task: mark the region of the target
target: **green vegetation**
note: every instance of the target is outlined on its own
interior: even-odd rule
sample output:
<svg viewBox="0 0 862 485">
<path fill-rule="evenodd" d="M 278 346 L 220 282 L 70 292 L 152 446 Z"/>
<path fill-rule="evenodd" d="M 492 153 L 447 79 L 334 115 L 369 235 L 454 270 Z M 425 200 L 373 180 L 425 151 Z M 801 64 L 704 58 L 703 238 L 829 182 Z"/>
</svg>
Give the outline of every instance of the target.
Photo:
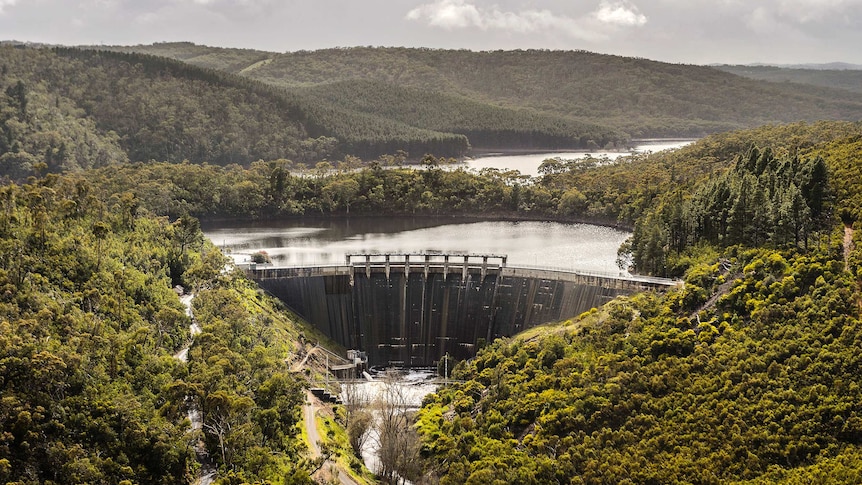
<svg viewBox="0 0 862 485">
<path fill-rule="evenodd" d="M 662 196 L 662 201 L 637 222 L 632 240 L 632 258 L 636 267 L 645 272 L 663 274 L 668 273 L 667 262 L 668 253 L 680 254 L 693 245 L 705 244 L 724 247 L 740 244 L 751 247 L 763 246 L 808 246 L 810 240 L 819 241 L 819 232 L 829 226 L 831 212 L 826 164 L 822 158 L 802 159 L 795 157 L 776 159 L 768 147 L 762 153 L 754 147 L 746 158 L 738 158 L 732 169 L 718 175 L 698 186 L 694 193 L 689 195 L 681 189 Z"/>
<path fill-rule="evenodd" d="M 716 137 L 643 164 L 655 171 L 661 186 L 676 179 L 682 190 L 659 194 L 651 201 L 630 200 L 644 211 L 637 225 L 671 233 L 680 228 L 687 234 L 674 249 L 667 240 L 665 251 L 673 252 L 678 271 L 685 270 L 685 285 L 664 295 L 646 294 L 618 300 L 562 324 L 534 329 L 523 335 L 493 343 L 470 362 L 459 365 L 452 376 L 460 381 L 428 397 L 417 421 L 427 457 L 435 463 L 428 472 L 440 476 L 440 483 L 554 483 L 808 483 L 822 479 L 831 483 L 857 483 L 862 475 L 859 370 L 862 238 L 858 229 L 860 178 L 851 175 L 862 163 L 857 124 L 770 127 L 725 136 L 726 144 Z M 696 225 L 679 227 L 652 218 L 674 213 L 666 204 L 682 197 L 684 209 L 703 216 L 699 221 L 736 217 L 723 231 Z M 821 232 L 819 237 L 805 237 L 789 226 L 758 221 L 755 212 L 776 210 L 781 214 L 798 207 Z M 731 165 L 721 160 L 731 148 L 778 138 L 775 148 L 748 151 Z M 564 164 L 556 183 L 580 179 L 591 169 Z M 641 183 L 625 177 L 631 169 L 615 167 L 622 194 Z M 738 204 L 753 195 L 745 210 Z M 673 163 L 687 159 L 688 168 Z"/>
<path fill-rule="evenodd" d="M 310 171 L 285 160 L 253 163 L 250 168 L 159 164 L 137 164 L 107 167 L 86 174 L 108 193 L 133 190 L 145 206 L 157 213 L 178 216 L 187 212 L 202 218 L 248 217 L 256 218 L 307 215 L 383 215 L 398 214 L 494 216 L 589 221 L 633 227 L 638 219 L 670 195 L 693 191 L 699 182 L 723 172 L 741 155 L 747 156 L 752 147 L 773 145 L 772 156 L 786 159 L 793 152 L 803 159 L 816 158 L 815 147 L 820 150 L 830 142 L 842 147 L 840 140 L 862 134 L 862 124 L 837 122 L 770 126 L 754 130 L 713 135 L 682 149 L 666 153 L 625 157 L 612 164 L 592 157 L 582 161 L 548 160 L 542 166 L 543 177 L 534 180 L 515 172 L 487 170 L 477 174 L 459 168 L 443 167 L 452 161 L 426 156 L 423 169 L 385 168 L 395 157 L 382 157 L 362 169 L 352 156 L 336 163 L 322 163 Z M 846 177 L 839 178 L 836 188 L 841 198 L 857 197 L 852 190 L 840 188 L 855 167 L 852 160 L 837 156 L 828 158 L 827 164 L 845 163 Z"/>
<path fill-rule="evenodd" d="M 421 88 L 408 88 L 382 82 L 353 79 L 353 80 L 319 84 L 299 91 L 309 96 L 324 100 L 348 110 L 370 114 L 409 125 L 431 130 L 466 135 L 473 148 L 499 149 L 504 148 L 533 149 L 577 148 L 591 149 L 622 144 L 627 140 L 625 135 L 605 127 L 576 121 L 570 118 L 529 109 L 506 108 L 472 100 L 466 97 L 442 93 Z M 437 155 L 448 155 L 437 151 L 431 151 Z"/>
<path fill-rule="evenodd" d="M 4 157 L 3 174 L 16 178 L 36 172 L 35 164 L 45 163 L 50 171 L 77 170 L 125 162 L 155 160 L 176 162 L 245 163 L 261 158 L 291 157 L 299 161 L 324 158 L 334 149 L 334 141 L 308 139 L 304 129 L 285 101 L 251 89 L 247 80 L 231 83 L 223 80 L 224 76 L 167 59 L 66 49 L 55 50 L 17 49 L 0 47 L 1 85 L 7 96 L 0 95 L 0 115 L 4 120 L 0 157 Z"/>
<path fill-rule="evenodd" d="M 289 159 L 301 163 L 316 162 L 343 152 L 370 158 L 404 149 L 419 153 L 432 152 L 447 156 L 460 156 L 469 148 L 466 136 L 429 130 L 344 109 L 334 104 L 290 92 L 241 77 L 199 68 L 166 58 L 133 54 L 89 51 L 66 48 L 52 50 L 20 49 L 4 46 L 0 48 L 0 122 L 0 174 L 19 180 L 31 174 L 83 169 L 133 161 L 156 161 L 246 165 L 257 160 Z"/>
<path fill-rule="evenodd" d="M 101 198 L 87 180 L 50 175 L 22 186 L 7 185 L 0 188 L 0 256 L 0 483 L 174 483 L 190 481 L 198 471 L 193 445 L 199 438 L 218 469 L 222 484 L 268 480 L 272 483 L 310 483 L 296 429 L 302 399 L 301 384 L 286 368 L 285 358 L 292 354 L 300 330 L 243 277 L 221 274 L 225 259 L 204 241 L 196 220 L 186 216 L 174 222 L 150 215 L 129 192 Z M 172 286 L 178 284 L 198 290 L 192 306 L 202 332 L 195 337 L 185 364 L 174 354 L 190 340 L 189 320 Z M 200 412 L 202 431 L 193 431 L 187 413 L 194 408 Z"/>
<path fill-rule="evenodd" d="M 445 158 L 462 156 L 472 149 L 589 149 L 624 146 L 632 136 L 691 136 L 772 122 L 824 119 L 860 119 L 862 105 L 855 96 L 841 90 L 755 82 L 703 67 L 670 65 L 644 60 L 577 52 L 528 51 L 486 52 L 356 48 L 279 54 L 237 49 L 216 49 L 184 44 L 159 44 L 99 51 L 69 48 L 43 49 L 0 47 L 0 174 L 17 181 L 33 174 L 90 168 L 125 162 L 167 161 L 247 166 L 254 161 L 284 159 L 306 164 L 349 156 L 371 159 L 400 152 L 416 160 L 427 154 Z"/>
<path fill-rule="evenodd" d="M 743 78 L 709 67 L 669 64 L 646 60 L 576 51 L 551 51 L 529 50 L 478 52 L 455 50 L 356 47 L 282 53 L 270 53 L 198 46 L 186 43 L 166 43 L 149 46 L 117 47 L 113 49 L 174 57 L 202 67 L 223 69 L 270 84 L 289 88 L 334 83 L 362 86 L 349 91 L 367 92 L 369 80 L 374 82 L 374 90 L 387 101 L 363 109 L 378 116 L 387 116 L 406 94 L 414 97 L 409 104 L 420 120 L 435 118 L 440 108 L 427 102 L 429 92 L 466 98 L 495 107 L 531 110 L 575 122 L 604 126 L 607 130 L 624 132 L 633 137 L 676 136 L 701 136 L 705 134 L 761 125 L 767 123 L 862 118 L 862 105 L 855 94 L 840 90 L 794 84 L 767 83 Z M 385 95 L 390 89 L 394 97 L 390 102 Z M 433 152 L 437 157 L 450 155 Z"/>
<path fill-rule="evenodd" d="M 835 89 L 841 89 L 857 93 L 862 93 L 862 70 L 854 69 L 808 69 L 768 66 L 720 65 L 714 68 L 751 79 L 774 82 L 806 84 Z"/>
<path fill-rule="evenodd" d="M 443 483 L 512 483 L 547 483 L 573 479 L 578 483 L 724 483 L 747 480 L 822 475 L 834 461 L 843 463 L 844 483 L 854 483 L 862 471 L 859 459 L 861 422 L 857 414 L 862 398 L 858 384 L 860 331 L 853 279 L 830 249 L 808 256 L 756 250 L 732 255 L 731 274 L 723 273 L 719 264 L 698 266 L 690 272 L 686 287 L 662 297 L 646 295 L 616 301 L 598 311 L 533 338 L 497 342 L 453 375 L 466 383 L 454 385 L 428 398 L 418 423 L 428 452 L 437 462 Z M 724 278 L 732 283 L 716 304 L 688 317 Z"/>
<path fill-rule="evenodd" d="M 0 68 L 0 176 L 7 176 L 13 179 L 22 179 L 28 175 L 46 171 L 69 171 L 129 161 L 127 155 L 120 145 L 119 137 L 114 132 L 101 132 L 92 120 L 86 118 L 75 103 L 52 92 L 44 82 L 37 82 L 14 75 L 17 70 L 29 69 L 29 66 L 18 66 L 17 61 L 24 61 L 23 57 L 2 56 L 3 62 Z M 10 48 L 0 46 L 0 53 L 13 52 Z"/>
<path fill-rule="evenodd" d="M 775 120 L 860 118 L 862 105 L 852 96 L 825 89 L 742 81 L 716 70 L 577 52 L 474 52 L 412 49 L 348 49 L 278 54 L 164 43 L 147 49 L 226 72 L 148 55 L 66 49 L 49 50 L 0 48 L 0 172 L 7 180 L 0 193 L 0 483 L 186 483 L 199 475 L 202 450 L 218 470 L 218 483 L 307 483 L 319 463 L 306 458 L 299 425 L 304 382 L 287 367 L 300 351 L 301 329 L 272 301 L 239 274 L 224 274 L 225 257 L 204 241 L 196 218 L 371 214 L 473 215 L 596 221 L 634 226 L 634 236 L 619 256 L 642 272 L 684 276 L 685 284 L 665 295 L 645 294 L 620 299 L 580 317 L 487 345 L 475 359 L 455 366 L 454 384 L 429 397 L 416 422 L 422 446 L 416 447 L 405 415 L 391 411 L 383 477 L 439 478 L 441 483 L 754 483 L 859 482 L 862 469 L 860 289 L 862 285 L 862 124 L 855 122 L 796 123 L 714 135 L 674 152 L 623 158 L 620 162 L 547 160 L 538 179 L 490 169 L 478 174 L 443 168 L 473 142 L 498 146 L 597 146 L 617 143 L 628 134 L 699 133 Z M 345 451 L 360 442 L 369 416 L 339 407 L 322 427 L 331 445 Z M 197 336 L 173 288 L 192 289 Z M 403 150 L 426 155 L 419 170 L 392 167 L 407 158 Z M 342 450 L 343 464 L 360 471 L 357 460 Z"/>
<path fill-rule="evenodd" d="M 429 157 L 423 170 L 396 168 L 384 169 L 378 161 L 369 167 L 350 172 L 332 169 L 327 163 L 304 175 L 292 175 L 287 161 L 255 162 L 247 169 L 206 165 L 136 164 L 110 167 L 88 172 L 87 177 L 108 192 L 133 190 L 145 207 L 157 213 L 176 215 L 190 213 L 202 218 L 243 217 L 261 218 L 306 215 L 379 215 L 402 214 L 441 215 L 515 214 L 544 216 L 556 213 L 561 190 L 549 190 L 539 185 L 525 184 L 520 174 L 489 171 L 482 175 L 472 174 L 462 169 L 446 170 L 439 166 L 439 160 Z"/>
<path fill-rule="evenodd" d="M 688 249 L 703 242 L 725 247 L 740 243 L 776 247 L 790 243 L 803 246 L 815 241 L 824 229 L 828 231 L 833 213 L 838 211 L 851 222 L 859 217 L 859 202 L 852 172 L 859 162 L 858 141 L 862 128 L 860 123 L 821 122 L 813 124 L 768 125 L 757 129 L 713 135 L 676 151 L 647 156 L 629 157 L 616 164 L 602 164 L 594 159 L 579 161 L 548 160 L 542 168 L 545 174 L 540 183 L 550 189 L 568 190 L 581 217 L 614 220 L 633 225 L 636 233 L 629 250 L 635 266 L 641 272 L 678 276 L 684 272 Z M 793 212 L 793 201 L 806 203 L 795 206 L 798 211 Z M 825 190 L 828 177 L 831 190 Z M 788 230 L 794 233 L 788 241 Z"/>
<path fill-rule="evenodd" d="M 351 479 L 360 483 L 374 482 L 373 476 L 366 468 L 359 454 L 355 453 L 349 442 L 343 423 L 344 419 L 342 406 L 334 406 L 333 418 L 327 415 L 316 418 L 316 424 L 321 433 L 322 443 L 320 443 L 321 451 L 332 461 L 339 465 L 339 472 L 349 474 Z"/>
</svg>

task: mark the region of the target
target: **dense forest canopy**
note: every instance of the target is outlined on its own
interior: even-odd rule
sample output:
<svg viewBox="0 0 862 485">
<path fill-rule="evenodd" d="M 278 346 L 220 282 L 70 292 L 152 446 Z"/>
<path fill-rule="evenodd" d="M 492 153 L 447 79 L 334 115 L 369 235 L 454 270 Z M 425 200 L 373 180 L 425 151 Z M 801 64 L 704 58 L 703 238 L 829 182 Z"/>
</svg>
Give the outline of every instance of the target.
<svg viewBox="0 0 862 485">
<path fill-rule="evenodd" d="M 862 478 L 862 394 L 860 386 L 862 247 L 859 168 L 862 164 L 859 125 L 814 124 L 773 127 L 718 136 L 645 162 L 664 184 L 682 187 L 653 194 L 638 220 L 633 245 L 651 248 L 661 255 L 640 255 L 641 264 L 672 263 L 685 272 L 684 285 L 664 295 L 646 294 L 617 300 L 569 321 L 539 328 L 488 346 L 474 359 L 457 366 L 453 376 L 458 382 L 427 398 L 418 422 L 429 474 L 445 484 L 516 483 L 858 483 Z M 563 163 L 555 183 L 582 179 L 592 168 Z M 640 183 L 623 177 L 632 167 L 613 167 L 620 179 L 630 181 L 619 189 L 639 191 Z M 741 142 L 749 148 L 728 161 L 726 152 Z"/>
<path fill-rule="evenodd" d="M 595 149 L 607 146 L 622 146 L 627 137 L 622 133 L 602 126 L 576 121 L 574 119 L 530 109 L 502 107 L 464 97 L 421 88 L 403 87 L 384 82 L 353 79 L 353 80 L 319 84 L 298 90 L 308 95 L 325 100 L 343 108 L 358 112 L 369 113 L 406 124 L 443 132 L 460 133 L 466 135 L 473 148 L 499 149 L 503 148 L 536 149 L 576 148 Z"/>
<path fill-rule="evenodd" d="M 845 69 L 808 69 L 792 67 L 732 65 L 717 65 L 716 69 L 753 79 L 775 82 L 790 82 L 851 91 L 857 93 L 862 93 L 862 70 L 855 66 Z"/>
<path fill-rule="evenodd" d="M 16 178 L 43 171 L 74 170 L 130 161 L 156 161 L 246 165 L 257 160 L 289 159 L 301 163 L 312 163 L 349 153 L 368 158 L 401 150 L 421 154 L 432 152 L 447 156 L 461 156 L 470 147 L 465 135 L 422 129 L 396 121 L 347 110 L 333 103 L 304 96 L 234 75 L 200 68 L 169 59 L 150 56 L 60 48 L 52 50 L 24 49 L 2 46 L 0 50 L 0 118 L 0 158 L 1 174 Z"/>
<path fill-rule="evenodd" d="M 301 329 L 241 276 L 223 273 L 225 258 L 203 238 L 197 220 L 188 216 L 171 221 L 147 212 L 132 193 L 118 193 L 104 198 L 85 178 L 51 175 L 24 185 L 0 186 L 0 443 L 0 482 L 28 484 L 188 483 L 199 473 L 195 445 L 199 440 L 227 483 L 272 481 L 308 484 L 312 463 L 302 459 L 304 447 L 296 429 L 302 397 L 300 380 L 288 370 L 285 359 L 293 353 Z M 179 284 L 196 293 L 191 305 L 201 333 L 190 343 L 190 319 L 173 288 Z M 187 416 L 192 409 L 200 413 L 202 429 L 193 429 Z M 191 343 L 185 358 L 176 352 Z"/>
<path fill-rule="evenodd" d="M 92 50 L 69 48 L 41 49 L 0 46 L 0 173 L 18 181 L 31 174 L 97 167 L 115 163 L 157 161 L 247 165 L 255 161 L 283 159 L 310 164 L 349 155 L 367 160 L 401 152 L 415 162 L 428 153 L 436 157 L 462 157 L 472 148 L 537 150 L 624 147 L 632 137 L 680 135 L 691 136 L 772 122 L 862 118 L 862 104 L 854 94 L 842 90 L 750 81 L 706 67 L 676 65 L 582 52 L 528 51 L 485 52 L 357 48 L 279 54 L 202 47 L 186 44 L 158 44 L 154 46 Z"/>
<path fill-rule="evenodd" d="M 612 164 L 603 159 L 566 160 L 550 159 L 543 162 L 540 178 L 526 177 L 515 171 L 485 170 L 476 174 L 444 158 L 426 157 L 420 170 L 386 167 L 395 157 L 382 157 L 361 168 L 352 157 L 319 165 L 313 169 L 300 169 L 286 159 L 253 163 L 250 167 L 182 164 L 133 164 L 112 166 L 89 172 L 86 176 L 109 192 L 135 191 L 144 205 L 160 213 L 177 216 L 187 212 L 203 218 L 247 217 L 266 218 L 309 215 L 458 215 L 590 221 L 632 227 L 646 212 L 660 206 L 670 193 L 693 192 L 701 181 L 721 175 L 741 157 L 748 157 L 753 147 L 768 147 L 773 159 L 815 159 L 829 142 L 838 145 L 862 133 L 862 124 L 845 122 L 764 126 L 758 129 L 713 135 L 681 149 L 653 154 L 624 157 Z M 832 178 L 835 190 L 848 200 L 859 199 L 846 184 L 846 177 Z M 827 157 L 820 155 L 828 166 L 837 166 L 844 157 Z M 845 160 L 843 173 L 849 173 L 854 162 Z M 859 202 L 845 209 L 858 213 Z"/>
</svg>

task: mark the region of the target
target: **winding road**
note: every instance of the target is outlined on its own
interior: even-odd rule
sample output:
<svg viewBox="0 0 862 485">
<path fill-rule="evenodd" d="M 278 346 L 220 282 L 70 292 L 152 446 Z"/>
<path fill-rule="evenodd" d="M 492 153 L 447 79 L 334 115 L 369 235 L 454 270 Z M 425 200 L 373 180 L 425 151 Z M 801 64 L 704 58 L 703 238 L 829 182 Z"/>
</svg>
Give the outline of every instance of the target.
<svg viewBox="0 0 862 485">
<path fill-rule="evenodd" d="M 319 432 L 316 425 L 317 399 L 310 390 L 306 390 L 306 400 L 303 411 L 304 424 L 309 443 L 309 452 L 312 459 L 320 457 L 320 450 L 319 443 L 321 440 Z M 349 473 L 335 462 L 331 460 L 327 460 L 319 473 L 323 472 L 332 477 L 336 477 L 341 485 L 360 485 L 350 477 Z"/>
</svg>

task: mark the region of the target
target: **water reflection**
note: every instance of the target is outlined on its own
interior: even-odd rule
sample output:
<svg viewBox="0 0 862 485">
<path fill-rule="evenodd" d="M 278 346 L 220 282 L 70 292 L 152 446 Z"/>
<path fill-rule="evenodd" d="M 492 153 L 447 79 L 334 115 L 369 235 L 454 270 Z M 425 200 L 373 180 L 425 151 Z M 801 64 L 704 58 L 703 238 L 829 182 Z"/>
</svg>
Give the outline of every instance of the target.
<svg viewBox="0 0 862 485">
<path fill-rule="evenodd" d="M 344 263 L 346 254 L 368 253 L 425 252 L 474 253 L 508 255 L 509 265 L 535 266 L 592 271 L 616 272 L 616 253 L 619 246 L 630 234 L 623 230 L 595 225 L 529 221 L 481 221 L 445 218 L 421 218 L 399 217 L 379 218 L 359 217 L 350 219 L 296 220 L 223 225 L 203 228 L 205 235 L 215 244 L 223 247 L 239 262 L 247 260 L 253 252 L 266 251 L 276 265 L 315 265 Z"/>
</svg>

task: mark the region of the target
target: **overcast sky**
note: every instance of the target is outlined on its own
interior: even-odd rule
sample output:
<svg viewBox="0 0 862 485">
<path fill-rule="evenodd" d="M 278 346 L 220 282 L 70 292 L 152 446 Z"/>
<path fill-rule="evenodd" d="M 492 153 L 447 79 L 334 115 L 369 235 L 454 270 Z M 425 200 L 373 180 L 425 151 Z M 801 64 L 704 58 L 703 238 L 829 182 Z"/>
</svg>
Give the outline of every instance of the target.
<svg viewBox="0 0 862 485">
<path fill-rule="evenodd" d="M 476 50 L 533 48 L 576 49 L 680 63 L 817 63 L 839 61 L 862 64 L 862 0 L 364 0 L 0 0 L 0 39 L 73 45 L 88 44 L 146 44 L 163 41 L 188 41 L 207 45 L 250 48 L 279 52 L 355 45 L 460 48 Z"/>
</svg>

